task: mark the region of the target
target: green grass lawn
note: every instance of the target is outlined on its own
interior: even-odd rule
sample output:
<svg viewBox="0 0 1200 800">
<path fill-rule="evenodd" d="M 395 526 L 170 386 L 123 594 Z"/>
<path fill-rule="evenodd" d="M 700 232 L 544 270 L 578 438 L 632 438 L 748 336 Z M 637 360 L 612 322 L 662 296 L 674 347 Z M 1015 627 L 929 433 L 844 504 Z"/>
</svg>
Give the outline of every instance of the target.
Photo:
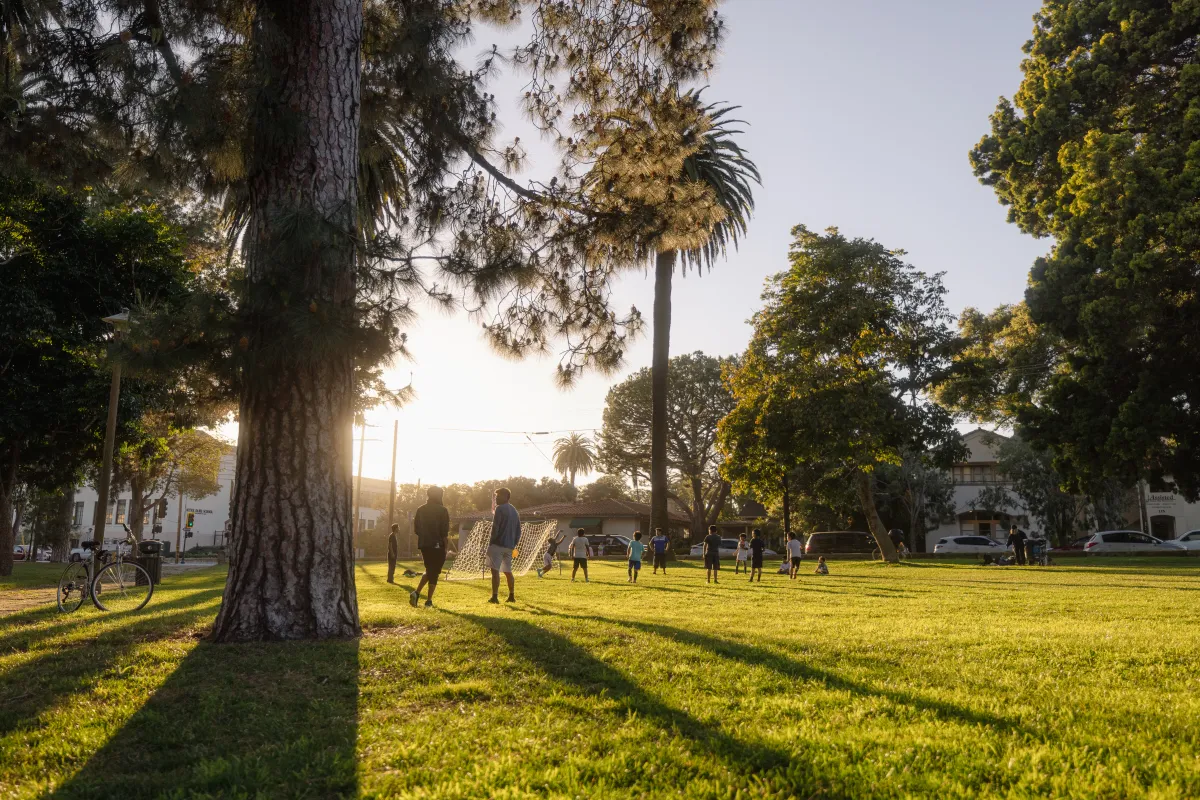
<svg viewBox="0 0 1200 800">
<path fill-rule="evenodd" d="M 442 584 L 435 609 L 411 609 L 403 587 L 385 584 L 382 564 L 358 568 L 364 635 L 360 641 L 219 646 L 202 641 L 218 606 L 224 572 L 214 568 L 167 579 L 144 613 L 121 616 L 85 609 L 68 618 L 44 609 L 0 618 L 0 797 L 401 797 L 410 798 L 635 797 L 1200 797 L 1200 570 L 1194 562 L 1109 560 L 1042 569 L 935 563 L 834 563 L 828 578 L 805 572 L 796 583 L 771 573 L 752 587 L 726 570 L 720 586 L 707 586 L 695 565 L 684 565 L 631 587 L 616 563 L 597 564 L 590 583 L 519 578 L 515 606 L 488 606 L 484 582 Z"/>
<path fill-rule="evenodd" d="M 14 564 L 12 575 L 5 577 L 0 577 L 0 590 L 55 587 L 59 578 L 64 571 L 65 565 L 58 563 L 32 562 L 18 562 Z"/>
</svg>

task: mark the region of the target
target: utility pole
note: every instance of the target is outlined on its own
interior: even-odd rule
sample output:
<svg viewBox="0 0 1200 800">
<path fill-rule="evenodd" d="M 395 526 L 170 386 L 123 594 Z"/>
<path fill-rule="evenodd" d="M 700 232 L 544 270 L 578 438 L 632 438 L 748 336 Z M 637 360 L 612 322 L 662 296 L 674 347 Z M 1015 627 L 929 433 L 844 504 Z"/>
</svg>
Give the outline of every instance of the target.
<svg viewBox="0 0 1200 800">
<path fill-rule="evenodd" d="M 183 509 L 185 502 L 185 495 L 181 488 L 179 496 L 179 505 L 177 521 L 177 529 L 175 547 L 175 564 L 180 563 L 181 557 L 182 527 L 183 513 Z"/>
<path fill-rule="evenodd" d="M 356 545 L 358 544 L 360 523 L 359 522 L 361 501 L 361 485 L 363 466 L 363 456 L 365 448 L 365 441 L 366 423 L 364 422 L 360 438 L 359 447 L 358 470 L 355 493 L 353 528 L 353 534 L 352 539 L 356 549 Z"/>
<path fill-rule="evenodd" d="M 390 534 L 392 524 L 394 524 L 394 513 L 396 481 L 396 463 L 398 432 L 398 420 L 394 420 L 392 462 L 391 466 L 390 487 L 388 514 L 388 533 Z"/>
</svg>

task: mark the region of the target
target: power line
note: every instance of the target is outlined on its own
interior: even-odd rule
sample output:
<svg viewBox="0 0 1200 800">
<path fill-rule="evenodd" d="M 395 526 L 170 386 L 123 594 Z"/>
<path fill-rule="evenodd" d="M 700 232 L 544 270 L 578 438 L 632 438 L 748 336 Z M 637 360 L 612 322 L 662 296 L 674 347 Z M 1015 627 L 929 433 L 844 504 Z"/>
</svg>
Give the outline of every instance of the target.
<svg viewBox="0 0 1200 800">
<path fill-rule="evenodd" d="M 527 437 L 533 435 L 548 435 L 556 433 L 566 433 L 586 431 L 597 431 L 601 428 L 576 428 L 555 430 L 533 431 L 519 431 L 488 429 L 471 429 L 440 427 L 431 427 L 426 430 L 454 432 L 486 433 L 499 434 L 522 435 Z"/>
</svg>

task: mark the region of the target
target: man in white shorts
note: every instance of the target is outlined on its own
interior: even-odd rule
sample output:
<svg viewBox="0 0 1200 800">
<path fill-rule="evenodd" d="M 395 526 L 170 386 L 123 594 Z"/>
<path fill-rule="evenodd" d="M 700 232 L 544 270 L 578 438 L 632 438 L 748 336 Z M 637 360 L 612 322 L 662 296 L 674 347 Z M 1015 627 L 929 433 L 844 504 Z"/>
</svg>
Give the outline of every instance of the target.
<svg viewBox="0 0 1200 800">
<path fill-rule="evenodd" d="M 487 555 L 492 581 L 492 594 L 489 603 L 498 603 L 499 575 L 504 572 L 509 590 L 506 602 L 515 602 L 513 571 L 512 570 L 512 554 L 520 539 L 521 525 L 518 512 L 509 502 L 512 493 L 506 488 L 500 488 L 495 491 L 496 505 Z"/>
</svg>

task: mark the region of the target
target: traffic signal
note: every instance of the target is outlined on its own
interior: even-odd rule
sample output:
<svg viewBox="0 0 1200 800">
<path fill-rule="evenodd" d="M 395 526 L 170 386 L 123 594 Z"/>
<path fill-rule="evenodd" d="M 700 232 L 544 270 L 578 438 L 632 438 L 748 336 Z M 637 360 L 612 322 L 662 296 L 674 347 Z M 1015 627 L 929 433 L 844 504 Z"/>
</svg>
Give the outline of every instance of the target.
<svg viewBox="0 0 1200 800">
<path fill-rule="evenodd" d="M 186 527 L 190 529 L 194 527 L 194 523 L 195 513 L 189 510 L 186 517 Z"/>
</svg>

